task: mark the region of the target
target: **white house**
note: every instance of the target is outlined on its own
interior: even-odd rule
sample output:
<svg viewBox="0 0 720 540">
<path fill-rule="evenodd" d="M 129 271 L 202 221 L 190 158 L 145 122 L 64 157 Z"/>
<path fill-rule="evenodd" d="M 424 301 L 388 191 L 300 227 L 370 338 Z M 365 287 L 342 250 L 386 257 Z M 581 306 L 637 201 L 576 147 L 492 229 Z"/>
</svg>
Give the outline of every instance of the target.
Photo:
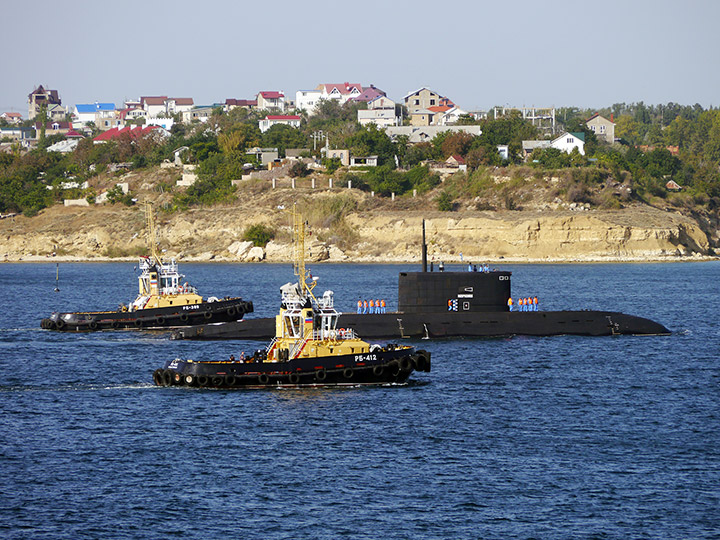
<svg viewBox="0 0 720 540">
<path fill-rule="evenodd" d="M 584 133 L 574 133 L 566 132 L 550 142 L 550 146 L 558 149 L 567 153 L 571 153 L 573 149 L 577 147 L 578 150 L 581 155 L 585 155 L 584 148 Z"/>
<path fill-rule="evenodd" d="M 183 123 L 188 124 L 192 123 L 194 121 L 198 121 L 202 123 L 206 122 L 212 115 L 215 107 L 209 106 L 202 106 L 193 108 L 187 111 L 183 111 L 182 115 Z"/>
<path fill-rule="evenodd" d="M 375 109 L 359 110 L 357 111 L 359 123 L 364 126 L 368 124 L 373 123 L 380 127 L 393 126 L 398 125 L 398 119 L 395 114 L 395 110 L 394 107 L 390 109 Z"/>
<path fill-rule="evenodd" d="M 180 113 L 181 114 L 192 109 L 194 105 L 194 100 L 191 98 L 168 98 L 165 103 L 166 109 L 167 114 L 172 115 Z"/>
<path fill-rule="evenodd" d="M 429 109 L 435 113 L 433 123 L 436 125 L 453 125 L 457 123 L 460 117 L 468 114 L 467 112 L 455 106 L 453 106 L 445 110 L 441 107 L 432 107 Z"/>
<path fill-rule="evenodd" d="M 342 105 L 349 100 L 360 96 L 363 92 L 363 87 L 358 83 L 350 83 L 346 82 L 337 84 L 330 83 L 326 84 L 320 84 L 315 90 L 301 90 L 296 93 L 296 108 L 299 110 L 306 110 L 309 114 L 313 114 L 314 110 L 317 106 L 320 100 L 327 100 L 331 99 L 336 100 Z"/>
<path fill-rule="evenodd" d="M 300 90 L 296 92 L 296 108 L 299 110 L 304 110 L 311 114 L 314 110 L 322 96 L 322 92 L 316 89 L 314 90 Z"/>
<path fill-rule="evenodd" d="M 92 104 L 76 104 L 73 113 L 73 122 L 82 125 L 89 123 L 97 123 L 98 118 L 111 118 L 115 116 L 115 104 L 111 103 L 102 103 L 96 102 Z"/>
<path fill-rule="evenodd" d="M 291 127 L 298 128 L 300 127 L 301 117 L 297 115 L 268 115 L 264 119 L 259 121 L 259 130 L 263 133 L 270 129 L 273 125 L 280 124 L 290 125 Z"/>
<path fill-rule="evenodd" d="M 275 91 L 261 91 L 256 95 L 257 108 L 261 110 L 274 110 L 282 112 L 285 111 L 286 107 L 285 97 L 283 92 Z"/>
</svg>

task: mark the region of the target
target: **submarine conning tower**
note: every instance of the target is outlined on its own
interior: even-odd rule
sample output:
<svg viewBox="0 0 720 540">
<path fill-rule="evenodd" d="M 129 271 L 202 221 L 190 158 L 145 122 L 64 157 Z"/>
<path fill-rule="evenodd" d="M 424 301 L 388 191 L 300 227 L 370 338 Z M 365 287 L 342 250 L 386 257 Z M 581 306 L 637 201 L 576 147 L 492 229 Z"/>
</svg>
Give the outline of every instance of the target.
<svg viewBox="0 0 720 540">
<path fill-rule="evenodd" d="M 507 301 L 511 296 L 511 271 L 471 272 L 447 272 L 401 272 L 399 276 L 398 297 L 398 311 L 407 313 L 448 311 L 467 312 L 489 312 L 508 311 Z"/>
<path fill-rule="evenodd" d="M 507 303 L 511 295 L 511 272 L 494 270 L 489 272 L 455 272 L 449 271 L 427 272 L 427 247 L 425 233 L 425 221 L 422 220 L 422 272 L 403 272 L 399 273 L 398 298 L 398 311 L 407 313 L 448 311 L 467 312 L 496 312 L 509 310 Z"/>
</svg>

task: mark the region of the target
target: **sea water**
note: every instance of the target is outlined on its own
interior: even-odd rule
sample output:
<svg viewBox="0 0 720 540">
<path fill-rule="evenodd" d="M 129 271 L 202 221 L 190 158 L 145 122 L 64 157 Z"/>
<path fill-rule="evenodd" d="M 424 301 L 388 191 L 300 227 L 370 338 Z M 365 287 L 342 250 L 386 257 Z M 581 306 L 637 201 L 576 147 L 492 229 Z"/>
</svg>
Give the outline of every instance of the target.
<svg viewBox="0 0 720 540">
<path fill-rule="evenodd" d="M 364 388 L 238 391 L 154 387 L 151 372 L 170 358 L 220 359 L 258 348 L 264 343 L 171 341 L 168 335 L 129 331 L 71 334 L 40 330 L 40 319 L 55 311 L 109 309 L 135 297 L 137 270 L 132 264 L 60 264 L 59 293 L 54 293 L 56 264 L 2 264 L 0 273 L 0 539 L 312 538 L 411 539 L 499 538 L 720 539 L 720 328 L 718 324 L 720 262 L 663 264 L 493 265 L 513 272 L 513 296 L 539 296 L 541 309 L 602 309 L 649 317 L 673 330 L 670 336 L 579 337 L 575 336 L 409 341 L 432 352 L 432 373 L 414 373 L 407 385 Z M 183 264 L 181 269 L 204 296 L 240 295 L 255 302 L 256 316 L 274 316 L 279 306 L 279 286 L 295 279 L 290 265 Z M 358 299 L 385 299 L 390 310 L 397 308 L 397 274 L 417 265 L 310 265 L 319 291 L 334 289 L 337 308 L 353 312 Z"/>
</svg>

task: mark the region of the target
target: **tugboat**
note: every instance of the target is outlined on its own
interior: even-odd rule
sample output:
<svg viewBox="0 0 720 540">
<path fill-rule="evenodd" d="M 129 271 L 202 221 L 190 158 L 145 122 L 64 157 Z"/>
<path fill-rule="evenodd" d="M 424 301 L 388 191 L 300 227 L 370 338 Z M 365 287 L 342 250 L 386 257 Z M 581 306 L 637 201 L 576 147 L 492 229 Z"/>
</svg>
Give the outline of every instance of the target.
<svg viewBox="0 0 720 540">
<path fill-rule="evenodd" d="M 186 327 L 203 324 L 236 321 L 242 319 L 245 314 L 253 311 L 253 304 L 238 297 L 219 299 L 211 296 L 206 300 L 199 294 L 196 288 L 183 281 L 185 276 L 179 273 L 178 266 L 174 258 L 168 263 L 162 261 L 158 254 L 151 208 L 149 202 L 146 208 L 148 224 L 148 242 L 151 255 L 140 258 L 139 292 L 137 298 L 127 306 L 121 305 L 119 309 L 114 311 L 53 313 L 50 317 L 41 321 L 41 328 L 62 331 L 88 331 L 129 328 L 154 330 Z"/>
<path fill-rule="evenodd" d="M 356 385 L 404 383 L 414 370 L 431 372 L 431 353 L 405 345 L 389 344 L 383 347 L 370 344 L 360 339 L 352 329 L 336 328 L 340 313 L 334 309 L 333 291 L 327 291 L 318 299 L 312 291 L 317 282 L 316 278 L 307 283 L 309 275 L 304 266 L 304 222 L 296 216 L 295 221 L 297 256 L 295 272 L 299 277 L 298 283 L 288 283 L 281 287 L 282 300 L 280 312 L 275 318 L 275 336 L 266 349 L 257 351 L 248 358 L 221 360 L 192 360 L 174 359 L 153 372 L 153 382 L 159 386 L 186 386 L 224 388 L 243 388 Z"/>
</svg>

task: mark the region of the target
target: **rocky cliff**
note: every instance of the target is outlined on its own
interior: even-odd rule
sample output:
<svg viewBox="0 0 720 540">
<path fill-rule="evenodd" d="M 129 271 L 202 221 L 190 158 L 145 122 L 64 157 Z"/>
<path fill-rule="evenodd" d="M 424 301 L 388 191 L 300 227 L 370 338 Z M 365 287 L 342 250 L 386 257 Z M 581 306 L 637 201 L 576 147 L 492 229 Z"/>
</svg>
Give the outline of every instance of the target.
<svg viewBox="0 0 720 540">
<path fill-rule="evenodd" d="M 374 204 L 362 206 L 341 216 L 345 237 L 337 236 L 337 223 L 314 225 L 308 245 L 311 259 L 332 262 L 395 262 L 420 260 L 421 222 L 425 219 L 430 258 L 447 262 L 463 260 L 480 261 L 556 262 L 563 261 L 659 261 L 712 255 L 707 236 L 692 218 L 646 206 L 614 211 L 491 211 L 438 212 L 420 209 L 402 209 Z M 292 259 L 288 213 L 284 209 L 296 199 L 296 194 L 288 190 L 286 194 L 275 193 L 272 200 L 256 200 L 230 206 L 195 209 L 182 213 L 158 215 L 158 241 L 167 254 L 183 260 L 250 261 L 284 262 Z M 100 260 L 132 258 L 146 252 L 144 215 L 140 207 L 115 206 L 53 207 L 32 218 L 20 216 L 0 220 L 0 261 L 21 261 L 44 260 L 54 257 L 64 260 Z M 276 229 L 276 238 L 262 249 L 242 240 L 246 226 L 262 222 Z M 308 197 L 331 197 L 336 195 L 325 193 Z"/>
</svg>

